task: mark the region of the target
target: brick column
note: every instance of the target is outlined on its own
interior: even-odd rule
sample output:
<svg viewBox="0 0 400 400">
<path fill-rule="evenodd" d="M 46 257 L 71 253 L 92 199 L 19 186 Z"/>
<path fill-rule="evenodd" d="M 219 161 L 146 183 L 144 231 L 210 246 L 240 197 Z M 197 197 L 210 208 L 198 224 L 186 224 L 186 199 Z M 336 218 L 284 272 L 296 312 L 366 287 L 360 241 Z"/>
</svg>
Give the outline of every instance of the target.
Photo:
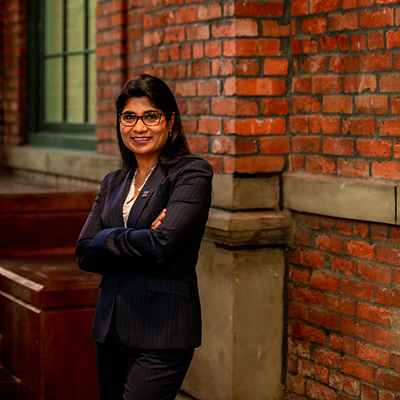
<svg viewBox="0 0 400 400">
<path fill-rule="evenodd" d="M 16 145 L 25 143 L 26 113 L 26 43 L 27 39 L 26 4 L 25 0 L 14 1 L 10 0 L 3 0 L 0 5 L 0 145 Z"/>
</svg>

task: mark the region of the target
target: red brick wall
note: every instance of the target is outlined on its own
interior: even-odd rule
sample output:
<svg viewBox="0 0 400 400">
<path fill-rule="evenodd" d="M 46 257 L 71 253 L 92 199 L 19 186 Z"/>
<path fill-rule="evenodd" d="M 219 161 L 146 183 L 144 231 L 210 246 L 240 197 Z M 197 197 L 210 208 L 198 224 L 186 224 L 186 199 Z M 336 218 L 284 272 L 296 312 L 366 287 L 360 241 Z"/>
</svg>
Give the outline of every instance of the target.
<svg viewBox="0 0 400 400">
<path fill-rule="evenodd" d="M 15 145 L 23 143 L 25 138 L 26 120 L 26 33 L 27 26 L 26 21 L 26 0 L 2 0 L 0 4 L 0 145 Z"/>
<path fill-rule="evenodd" d="M 290 39 L 290 25 L 285 19 L 284 0 L 269 2 L 250 2 L 244 6 L 244 2 L 186 1 L 126 1 L 128 12 L 121 12 L 117 1 L 99 1 L 98 39 L 99 91 L 100 95 L 98 125 L 99 152 L 115 152 L 115 131 L 111 105 L 115 96 L 115 80 L 132 77 L 140 72 L 150 73 L 166 80 L 175 92 L 183 117 L 184 126 L 192 150 L 201 154 L 211 162 L 218 171 L 230 174 L 234 173 L 281 172 L 285 167 L 290 148 L 287 126 L 289 110 L 287 98 L 287 78 L 289 69 Z"/>
<path fill-rule="evenodd" d="M 292 22 L 295 32 L 291 41 L 294 73 L 292 83 L 292 107 L 290 126 L 292 153 L 290 157 L 290 169 L 314 173 L 333 174 L 348 177 L 396 180 L 400 178 L 400 167 L 398 161 L 400 154 L 400 54 L 400 33 L 398 29 L 400 22 L 399 1 L 387 0 L 303 0 L 295 0 L 291 5 Z"/>
<path fill-rule="evenodd" d="M 296 226 L 296 240 L 290 249 L 288 289 L 288 330 L 287 387 L 290 399 L 333 399 L 394 400 L 400 398 L 400 355 L 399 293 L 400 231 L 398 227 L 360 221 L 353 221 L 313 215 L 295 214 Z M 291 85 L 291 108 L 289 128 L 291 136 L 290 170 L 355 178 L 395 181 L 400 178 L 399 150 L 400 140 L 399 38 L 400 2 L 388 0 L 296 0 L 291 3 L 293 74 Z"/>
</svg>

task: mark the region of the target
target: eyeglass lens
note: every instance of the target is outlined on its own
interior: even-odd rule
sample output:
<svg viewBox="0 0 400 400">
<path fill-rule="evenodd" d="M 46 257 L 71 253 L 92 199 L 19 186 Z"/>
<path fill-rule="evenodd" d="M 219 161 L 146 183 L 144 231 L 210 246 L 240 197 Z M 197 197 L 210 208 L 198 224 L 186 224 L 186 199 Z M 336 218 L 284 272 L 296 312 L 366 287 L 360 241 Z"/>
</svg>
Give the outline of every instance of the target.
<svg viewBox="0 0 400 400">
<path fill-rule="evenodd" d="M 139 118 L 141 119 L 143 123 L 147 126 L 154 126 L 160 124 L 162 113 L 153 112 L 152 113 L 148 113 L 141 116 L 136 115 L 131 113 L 121 114 L 120 119 L 121 123 L 126 126 L 134 126 L 137 122 Z"/>
</svg>

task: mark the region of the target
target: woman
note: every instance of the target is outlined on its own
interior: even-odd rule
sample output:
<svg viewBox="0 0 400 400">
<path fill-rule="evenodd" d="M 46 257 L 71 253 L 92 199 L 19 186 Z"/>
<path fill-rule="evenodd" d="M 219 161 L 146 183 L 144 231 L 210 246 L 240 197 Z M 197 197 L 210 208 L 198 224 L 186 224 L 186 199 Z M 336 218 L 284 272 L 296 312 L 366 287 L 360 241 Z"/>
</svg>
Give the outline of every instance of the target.
<svg viewBox="0 0 400 400">
<path fill-rule="evenodd" d="M 212 170 L 207 162 L 190 154 L 182 128 L 179 110 L 172 92 L 162 80 L 148 75 L 142 75 L 125 84 L 116 102 L 117 114 L 117 135 L 124 168 L 107 175 L 103 181 L 91 212 L 81 232 L 76 249 L 79 268 L 102 275 L 91 336 L 97 341 L 97 361 L 101 399 L 148 400 L 174 399 L 182 383 L 193 356 L 194 348 L 201 344 L 201 323 L 200 306 L 195 268 L 211 201 Z"/>
</svg>

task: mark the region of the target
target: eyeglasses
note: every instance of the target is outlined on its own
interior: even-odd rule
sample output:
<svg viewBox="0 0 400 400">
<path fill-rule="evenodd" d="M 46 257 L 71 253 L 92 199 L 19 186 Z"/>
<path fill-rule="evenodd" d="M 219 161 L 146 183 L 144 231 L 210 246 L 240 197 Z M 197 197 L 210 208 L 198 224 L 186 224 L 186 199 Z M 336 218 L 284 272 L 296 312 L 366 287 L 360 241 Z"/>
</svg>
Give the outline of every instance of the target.
<svg viewBox="0 0 400 400">
<path fill-rule="evenodd" d="M 139 116 L 129 112 L 121 114 L 119 114 L 119 118 L 121 125 L 131 127 L 135 126 L 140 117 L 144 125 L 149 126 L 154 126 L 158 125 L 161 121 L 162 116 L 166 114 L 165 113 L 155 112 L 149 112 L 141 116 Z"/>
</svg>

